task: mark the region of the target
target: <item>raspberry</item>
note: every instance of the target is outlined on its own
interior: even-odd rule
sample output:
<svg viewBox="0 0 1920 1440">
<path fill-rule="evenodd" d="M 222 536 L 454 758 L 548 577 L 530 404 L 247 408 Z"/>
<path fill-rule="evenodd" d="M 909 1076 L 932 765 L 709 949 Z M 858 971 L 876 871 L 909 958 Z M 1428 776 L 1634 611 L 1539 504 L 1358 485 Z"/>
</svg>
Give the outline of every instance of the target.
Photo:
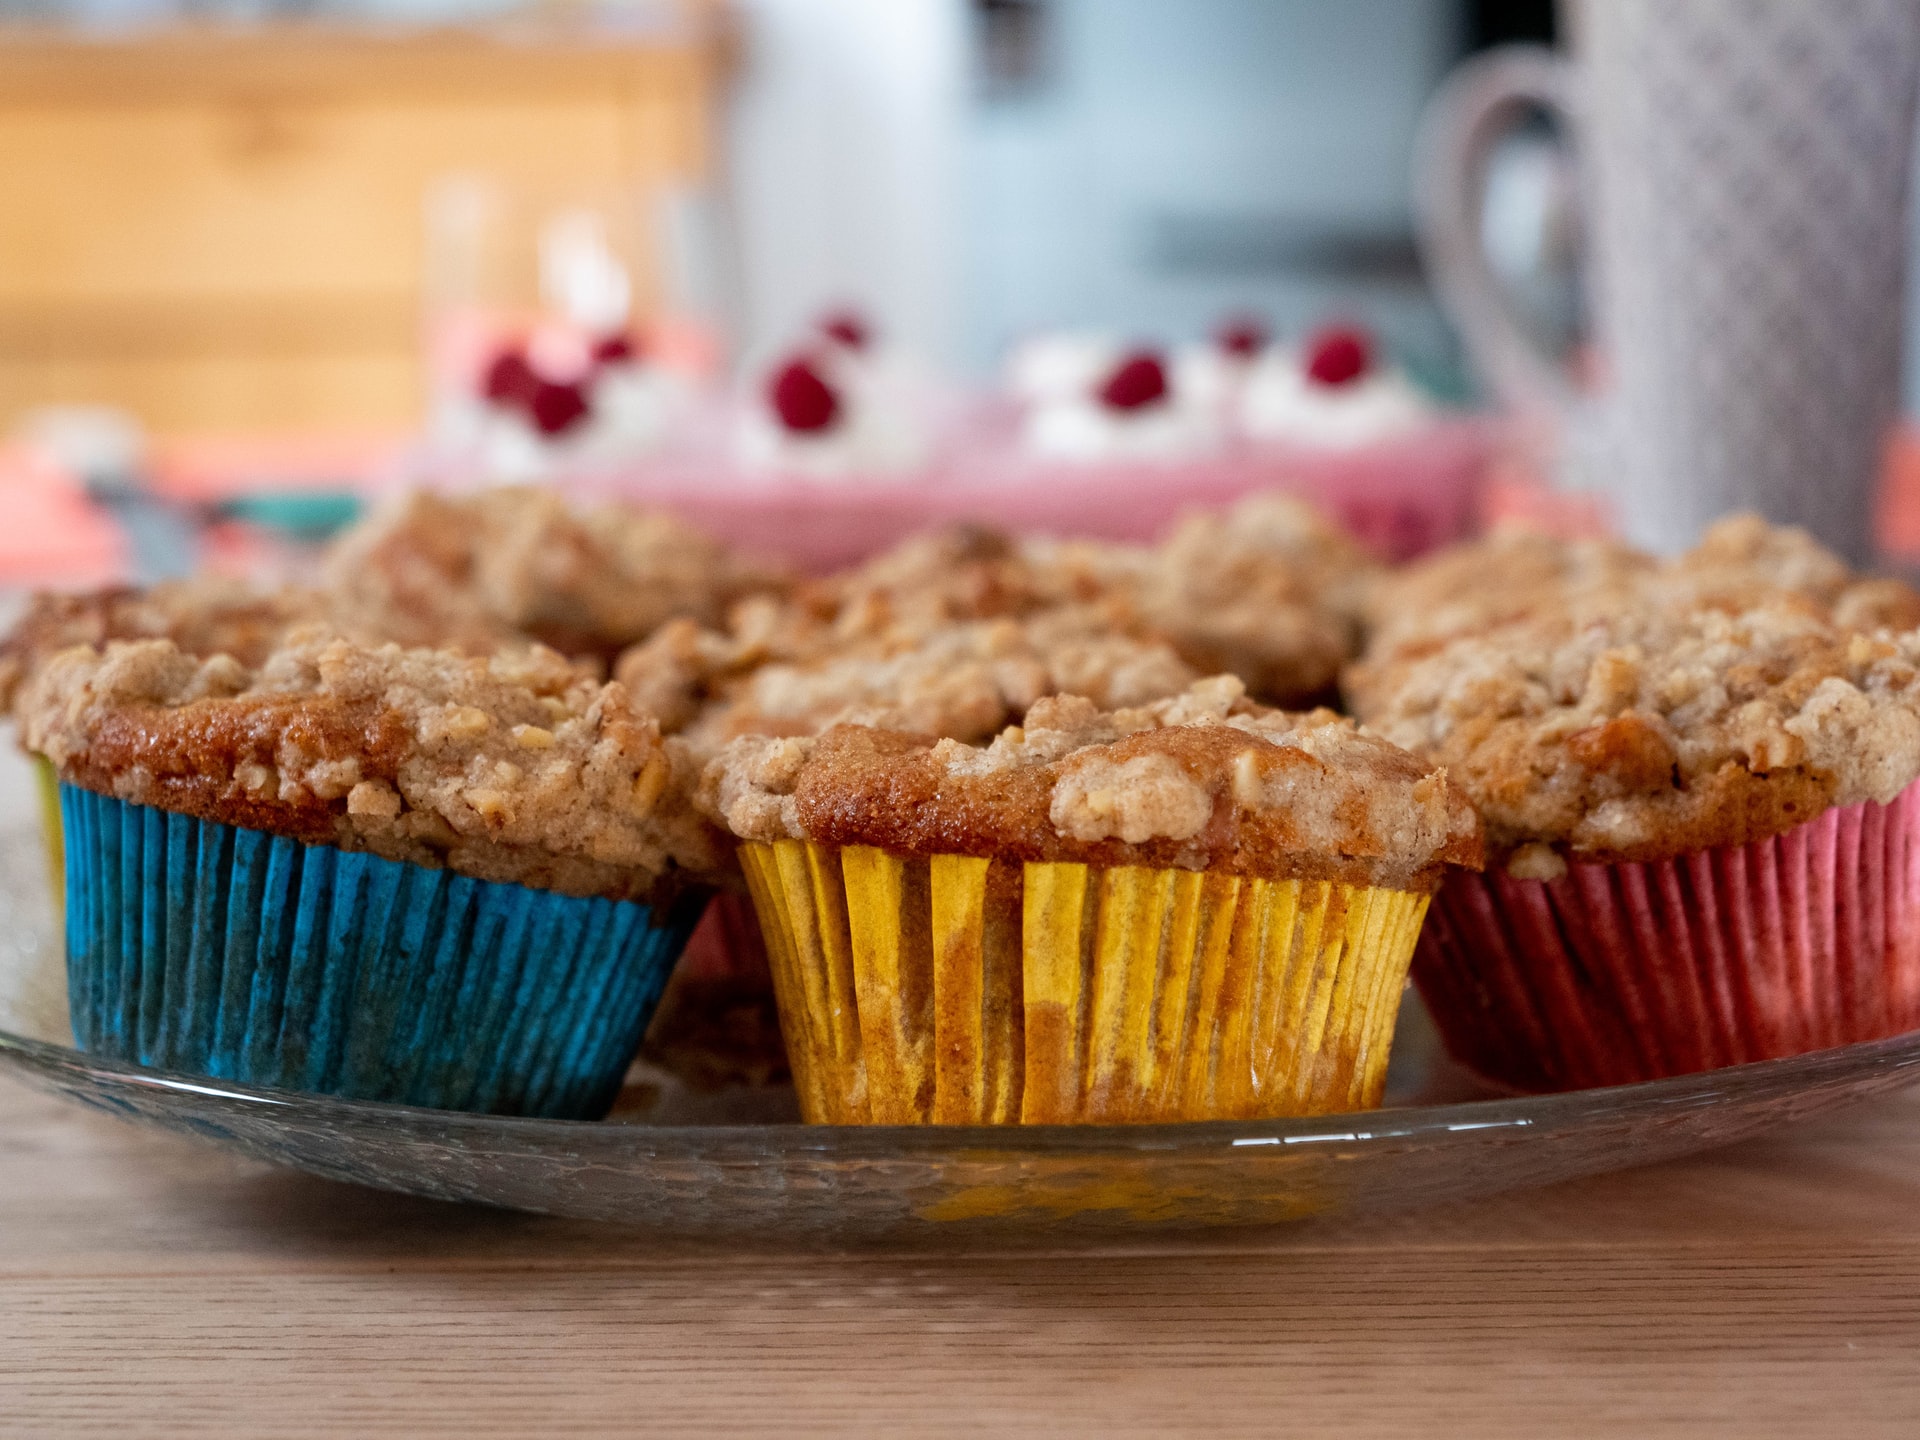
<svg viewBox="0 0 1920 1440">
<path fill-rule="evenodd" d="M 537 429 L 545 436 L 558 436 L 585 420 L 589 412 L 589 405 L 581 385 L 541 380 L 527 402 L 528 411 Z"/>
<path fill-rule="evenodd" d="M 497 404 L 510 406 L 527 404 L 543 382 L 533 370 L 524 354 L 517 347 L 502 350 L 489 364 L 482 380 L 482 393 L 486 399 Z"/>
<path fill-rule="evenodd" d="M 594 343 L 591 353 L 593 364 L 597 367 L 636 362 L 641 356 L 641 350 L 631 335 L 621 332 L 616 332 L 602 337 Z"/>
<path fill-rule="evenodd" d="M 1306 374 L 1311 381 L 1324 386 L 1337 387 L 1352 383 L 1364 377 L 1372 367 L 1372 348 L 1370 339 L 1365 331 L 1349 326 L 1329 326 L 1309 337 L 1306 347 Z"/>
<path fill-rule="evenodd" d="M 1098 392 L 1101 403 L 1112 410 L 1132 411 L 1164 400 L 1168 393 L 1165 369 L 1158 355 L 1148 350 L 1139 350 L 1125 357 L 1110 373 Z"/>
<path fill-rule="evenodd" d="M 822 334 L 850 350 L 861 351 L 868 347 L 871 337 L 870 327 L 864 317 L 855 311 L 849 309 L 832 312 L 821 319 L 819 329 Z"/>
<path fill-rule="evenodd" d="M 1215 338 L 1218 348 L 1229 356 L 1243 360 L 1252 358 L 1268 344 L 1269 332 L 1262 320 L 1252 316 L 1238 316 L 1229 319 L 1217 330 Z"/>
<path fill-rule="evenodd" d="M 812 433 L 825 430 L 834 425 L 840 416 L 841 404 L 839 397 L 807 357 L 801 356 L 791 360 L 775 373 L 768 388 L 769 401 L 785 428 L 796 433 Z"/>
</svg>

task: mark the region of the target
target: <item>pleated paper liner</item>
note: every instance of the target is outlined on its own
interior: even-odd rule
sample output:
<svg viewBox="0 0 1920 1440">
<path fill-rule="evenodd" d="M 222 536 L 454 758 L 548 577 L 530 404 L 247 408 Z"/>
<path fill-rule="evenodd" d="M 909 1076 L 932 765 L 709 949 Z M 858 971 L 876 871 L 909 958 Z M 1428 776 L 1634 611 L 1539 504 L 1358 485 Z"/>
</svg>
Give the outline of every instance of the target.
<svg viewBox="0 0 1920 1440">
<path fill-rule="evenodd" d="M 63 785 L 61 795 L 67 850 L 69 991 L 76 1038 L 84 1050 L 161 1068 L 279 1088 L 441 1108 L 559 1118 L 597 1118 L 609 1109 L 668 975 L 705 902 L 690 894 L 662 913 L 636 903 L 568 896 L 325 847 L 140 806 Z"/>
<path fill-rule="evenodd" d="M 763 1087 L 785 1083 L 791 1073 L 780 1025 L 773 980 L 759 922 L 749 898 L 744 893 L 716 892 L 678 962 L 650 1026 L 641 1055 L 668 1070 L 696 1091 L 711 1092 L 735 1086 Z"/>
<path fill-rule="evenodd" d="M 1452 1054 L 1484 1076 L 1518 1090 L 1543 1091 L 1629 1083 L 1791 1055 L 1920 1029 L 1920 787 L 1911 787 L 1892 803 L 1836 808 L 1781 836 L 1645 864 L 1575 864 L 1556 881 L 1521 880 L 1499 873 L 1453 876 L 1442 888 L 1416 954 L 1414 977 Z"/>
<path fill-rule="evenodd" d="M 1144 1121 L 1330 1113 L 1376 1106 L 1383 1089 L 1393 1024 L 1427 896 L 1320 882 L 1271 881 L 1210 872 L 1054 863 L 1015 864 L 961 856 L 902 858 L 877 849 L 786 841 L 742 846 L 742 860 L 763 926 L 803 1117 L 819 1123 L 1032 1123 Z"/>
<path fill-rule="evenodd" d="M 42 836 L 47 857 L 50 889 L 56 917 L 61 914 L 65 888 L 65 863 L 59 779 L 52 762 L 42 755 L 30 755 L 41 816 Z"/>
</svg>

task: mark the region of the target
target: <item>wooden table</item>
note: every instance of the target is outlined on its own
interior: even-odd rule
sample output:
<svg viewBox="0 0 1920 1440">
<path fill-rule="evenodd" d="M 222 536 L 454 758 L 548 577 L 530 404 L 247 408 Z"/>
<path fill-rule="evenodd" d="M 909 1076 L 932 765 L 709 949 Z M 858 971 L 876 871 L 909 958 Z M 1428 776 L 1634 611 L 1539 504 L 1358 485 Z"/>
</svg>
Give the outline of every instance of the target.
<svg viewBox="0 0 1920 1440">
<path fill-rule="evenodd" d="M 1715 1156 L 1445 1212 L 1293 1233 L 1264 1251 L 1033 1258 L 801 1257 L 663 1253 L 629 1231 L 402 1199 L 277 1171 L 74 1109 L 0 1082 L 0 1435 L 170 1436 L 671 1434 L 807 1435 L 1620 1436 L 1920 1435 L 1920 1091 Z"/>
</svg>

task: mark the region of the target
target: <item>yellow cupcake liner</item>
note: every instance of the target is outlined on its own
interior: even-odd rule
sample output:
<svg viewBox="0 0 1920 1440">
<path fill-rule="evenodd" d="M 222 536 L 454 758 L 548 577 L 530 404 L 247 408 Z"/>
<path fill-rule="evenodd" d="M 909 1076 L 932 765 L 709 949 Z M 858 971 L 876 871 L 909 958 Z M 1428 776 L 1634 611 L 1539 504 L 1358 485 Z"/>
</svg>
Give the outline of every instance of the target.
<svg viewBox="0 0 1920 1440">
<path fill-rule="evenodd" d="M 50 892 L 57 917 L 64 910 L 65 880 L 64 853 L 64 830 L 60 803 L 58 774 L 52 762 L 44 756 L 36 754 L 30 757 L 40 804 L 43 840 L 49 869 Z"/>
<path fill-rule="evenodd" d="M 901 857 L 870 847 L 835 848 L 794 840 L 742 845 L 741 858 L 765 937 L 802 1114 L 809 1122 L 842 1124 L 1134 1122 L 1336 1113 L 1379 1104 L 1398 1005 L 1429 896 L 1380 888 L 1169 869 L 1005 862 L 963 856 Z"/>
</svg>

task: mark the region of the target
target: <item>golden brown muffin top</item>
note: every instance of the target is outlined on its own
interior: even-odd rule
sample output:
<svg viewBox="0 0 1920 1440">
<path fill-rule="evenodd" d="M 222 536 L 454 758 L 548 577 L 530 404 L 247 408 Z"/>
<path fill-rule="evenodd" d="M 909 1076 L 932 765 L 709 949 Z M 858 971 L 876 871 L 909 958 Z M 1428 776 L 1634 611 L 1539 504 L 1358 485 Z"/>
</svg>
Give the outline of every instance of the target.
<svg viewBox="0 0 1920 1440">
<path fill-rule="evenodd" d="M 1785 832 L 1832 806 L 1891 797 L 1920 771 L 1920 695 L 1913 690 L 1912 637 L 1899 632 L 1920 623 L 1920 595 L 1898 582 L 1860 577 L 1803 531 L 1740 514 L 1717 523 L 1696 548 L 1665 562 L 1614 543 L 1499 535 L 1413 567 L 1376 590 L 1376 627 L 1365 658 L 1343 677 L 1351 707 L 1365 722 L 1453 774 L 1483 811 L 1491 847 L 1521 873 L 1555 874 L 1567 855 L 1600 860 L 1649 860 Z"/>
<path fill-rule="evenodd" d="M 1860 576 L 1803 530 L 1770 524 L 1756 515 L 1738 514 L 1715 523 L 1694 549 L 1666 562 L 1610 539 L 1565 540 L 1519 531 L 1504 531 L 1447 550 L 1376 580 L 1365 604 L 1370 633 L 1365 656 L 1370 665 L 1397 656 L 1419 656 L 1456 638 L 1483 635 L 1501 626 L 1557 612 L 1582 622 L 1638 606 L 1740 610 L 1767 603 L 1776 596 L 1796 596 L 1846 629 L 1911 628 L 1920 624 L 1920 594 L 1899 581 Z"/>
<path fill-rule="evenodd" d="M 205 575 L 160 583 L 146 589 L 112 587 L 79 594 L 36 593 L 22 615 L 0 644 L 0 707 L 12 707 L 24 682 L 50 657 L 76 645 L 99 647 L 112 640 L 169 639 L 191 655 L 229 654 L 250 665 L 259 664 L 292 626 L 316 621 L 326 614 L 327 600 L 320 592 L 302 589 L 263 590 L 236 579 Z"/>
<path fill-rule="evenodd" d="M 1149 551 L 1126 589 L 1144 622 L 1167 638 L 1198 670 L 1239 674 L 1256 697 L 1281 706 L 1307 704 L 1332 693 L 1341 665 L 1356 653 L 1364 594 L 1382 568 L 1340 528 L 1297 499 L 1276 493 L 1250 496 L 1227 511 L 1194 513 L 1183 519 L 1162 544 Z"/>
<path fill-rule="evenodd" d="M 1329 691 L 1355 635 L 1360 581 L 1372 567 L 1357 548 L 1296 500 L 1268 496 L 1249 500 L 1229 515 L 1189 517 L 1160 548 L 1085 541 L 1017 540 L 977 526 L 920 534 L 857 568 L 803 586 L 789 599 L 744 601 L 719 630 L 675 622 L 623 657 L 615 672 L 632 687 L 647 687 L 649 709 L 709 747 L 741 734 L 804 735 L 850 720 L 970 741 L 985 740 L 1043 695 L 1075 692 L 1114 709 L 1176 694 L 1207 670 L 1233 669 L 1264 697 L 1309 698 Z"/>
<path fill-rule="evenodd" d="M 1080 693 L 1109 708 L 1136 705 L 1183 691 L 1198 676 L 1167 644 L 1124 631 L 1098 606 L 1076 606 L 1041 612 L 1028 618 L 966 622 L 928 631 L 913 643 L 852 645 L 839 654 L 809 662 L 767 664 L 746 674 L 686 732 L 690 743 L 707 754 L 735 736 L 815 734 L 838 723 L 871 724 L 971 742 L 988 739 L 1046 695 Z"/>
<path fill-rule="evenodd" d="M 226 655 L 199 660 L 165 639 L 68 650 L 45 664 L 22 698 L 27 744 L 53 761 L 65 780 L 102 794 L 233 825 L 569 894 L 655 900 L 719 865 L 711 830 L 690 807 L 696 767 L 679 742 L 662 739 L 657 721 L 637 710 L 622 685 L 598 683 L 556 653 L 540 649 L 482 659 L 390 645 L 372 650 L 312 630 L 296 632 L 255 670 Z"/>
<path fill-rule="evenodd" d="M 1655 568 L 1654 558 L 1611 540 L 1568 540 L 1504 528 L 1478 540 L 1451 546 L 1377 578 L 1366 595 L 1367 661 L 1405 654 L 1422 655 L 1460 636 L 1479 635 L 1550 609 L 1564 608 L 1584 597 L 1599 606 L 1630 592 L 1635 580 Z"/>
<path fill-rule="evenodd" d="M 716 623 L 731 602 L 757 589 L 779 589 L 779 577 L 742 561 L 717 541 L 669 514 L 614 506 L 575 511 L 550 490 L 503 486 L 455 498 L 418 491 L 400 498 L 340 537 L 328 558 L 325 577 L 333 598 L 332 624 L 344 633 L 416 646 L 450 646 L 482 654 L 516 640 L 534 639 L 566 654 L 607 660 L 676 616 Z"/>
<path fill-rule="evenodd" d="M 1585 620 L 1551 614 L 1455 641 L 1428 655 L 1387 665 L 1355 691 L 1367 698 L 1366 723 L 1453 776 L 1480 807 L 1494 852 L 1513 856 L 1516 872 L 1551 876 L 1561 862 L 1544 848 L 1585 859 L 1643 861 L 1780 834 L 1835 805 L 1891 799 L 1920 773 L 1920 631 L 1858 633 L 1836 623 L 1804 596 L 1784 595 L 1747 609 L 1644 605 Z"/>
<path fill-rule="evenodd" d="M 813 737 L 740 738 L 706 768 L 699 794 L 700 806 L 745 840 L 804 838 L 832 845 L 873 845 L 899 854 L 964 854 L 1019 860 L 1220 870 L 1269 878 L 1315 878 L 1416 890 L 1432 889 L 1447 864 L 1480 865 L 1480 833 L 1472 808 L 1443 774 L 1326 710 L 1292 715 L 1251 704 L 1236 678 L 1220 675 L 1146 707 L 1105 712 L 1079 696 L 1048 697 L 1030 708 L 1025 727 L 1008 727 L 985 748 L 881 727 L 842 725 Z"/>
<path fill-rule="evenodd" d="M 959 622 L 1023 617 L 1064 605 L 1097 601 L 1112 593 L 1108 576 L 1079 562 L 1080 557 L 1031 546 L 983 525 L 962 525 L 921 532 L 859 565 L 805 586 L 798 600 L 824 622 L 835 646 L 871 640 L 910 641 Z"/>
</svg>

